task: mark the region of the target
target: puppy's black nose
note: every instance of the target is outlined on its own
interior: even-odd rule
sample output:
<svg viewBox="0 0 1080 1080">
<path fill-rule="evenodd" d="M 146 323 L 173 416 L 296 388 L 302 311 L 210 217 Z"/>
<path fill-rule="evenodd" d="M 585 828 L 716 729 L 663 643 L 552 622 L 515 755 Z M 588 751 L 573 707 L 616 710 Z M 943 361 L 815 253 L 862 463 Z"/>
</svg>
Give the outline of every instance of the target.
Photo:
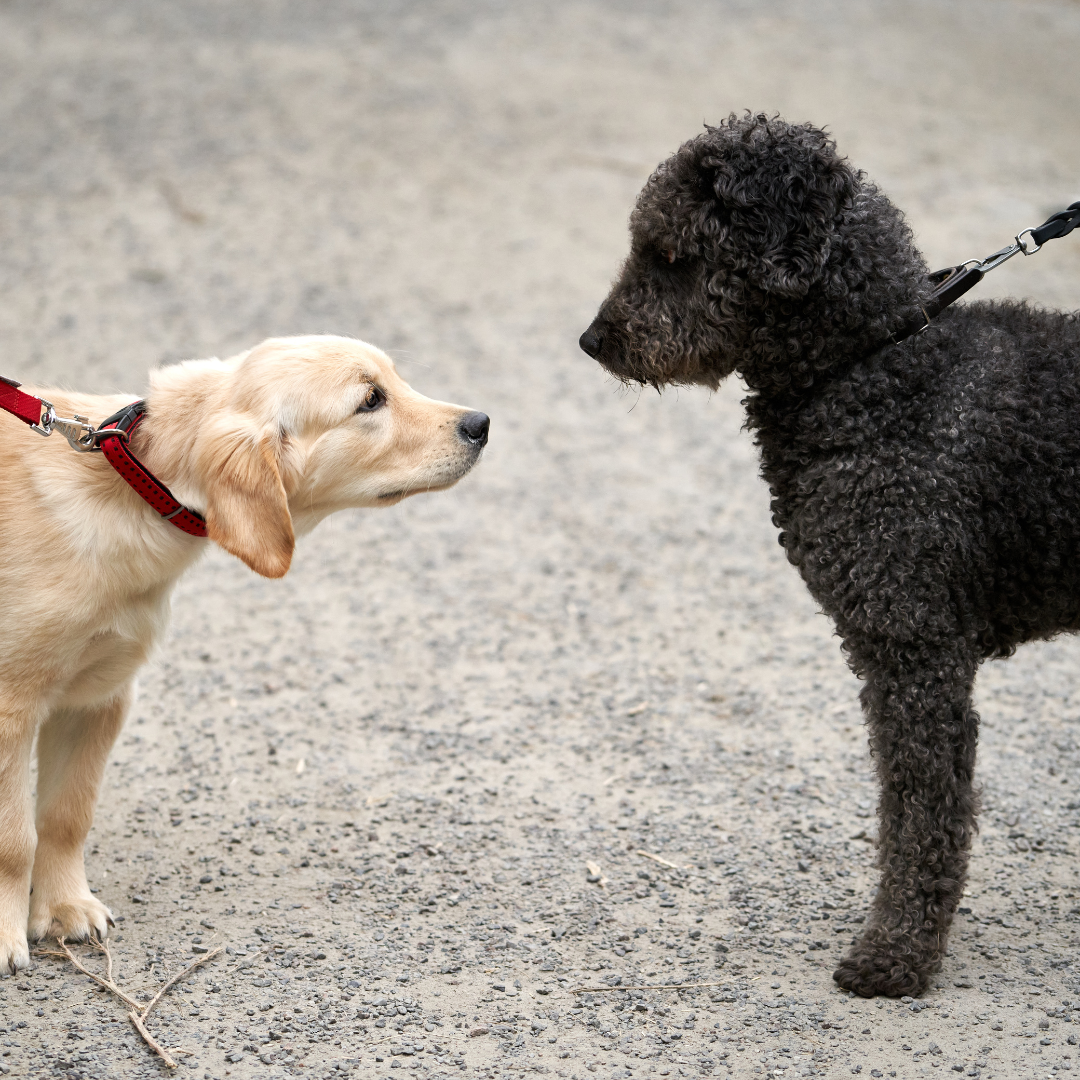
<svg viewBox="0 0 1080 1080">
<path fill-rule="evenodd" d="M 490 422 L 489 417 L 481 412 L 470 412 L 460 419 L 458 430 L 460 435 L 468 441 L 484 446 L 487 442 Z"/>
<path fill-rule="evenodd" d="M 598 326 L 596 321 L 579 337 L 579 347 L 592 358 L 596 358 L 602 349 L 604 337 Z"/>
</svg>

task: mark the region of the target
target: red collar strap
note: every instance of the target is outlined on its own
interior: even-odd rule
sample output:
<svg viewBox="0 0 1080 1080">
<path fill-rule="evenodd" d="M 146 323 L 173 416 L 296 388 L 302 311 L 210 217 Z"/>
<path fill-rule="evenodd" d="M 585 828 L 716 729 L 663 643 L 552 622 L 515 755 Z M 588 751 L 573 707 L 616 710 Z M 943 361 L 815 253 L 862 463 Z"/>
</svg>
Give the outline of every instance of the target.
<svg viewBox="0 0 1080 1080">
<path fill-rule="evenodd" d="M 57 417 L 54 407 L 50 402 L 21 391 L 18 383 L 0 376 L 0 408 L 14 415 L 40 434 L 47 436 L 57 429 L 66 437 L 73 448 L 83 452 L 100 451 L 120 476 L 155 510 L 167 521 L 184 532 L 197 537 L 207 537 L 206 522 L 200 514 L 180 503 L 166 486 L 135 457 L 129 446 L 129 438 L 145 415 L 146 403 L 141 399 L 110 416 L 95 430 L 86 418 L 77 416 L 71 419 Z"/>
<path fill-rule="evenodd" d="M 198 513 L 179 502 L 171 492 L 130 450 L 129 437 L 141 422 L 145 414 L 146 404 L 144 400 L 139 400 L 107 418 L 93 434 L 98 447 L 116 471 L 152 508 L 173 525 L 192 536 L 207 537 L 206 520 Z"/>
</svg>

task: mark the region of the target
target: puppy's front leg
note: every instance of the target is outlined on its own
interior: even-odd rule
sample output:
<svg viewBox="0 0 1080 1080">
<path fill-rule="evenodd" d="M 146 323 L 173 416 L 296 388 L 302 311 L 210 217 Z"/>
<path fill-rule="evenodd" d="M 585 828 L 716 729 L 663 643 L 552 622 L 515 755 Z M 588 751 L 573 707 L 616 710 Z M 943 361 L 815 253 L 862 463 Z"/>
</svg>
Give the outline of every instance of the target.
<svg viewBox="0 0 1080 1080">
<path fill-rule="evenodd" d="M 37 849 L 34 864 L 29 926 L 31 940 L 48 936 L 82 940 L 92 935 L 103 938 L 112 922 L 109 910 L 91 895 L 85 874 L 83 846 L 91 826 L 98 789 L 110 749 L 120 729 L 130 703 L 130 685 L 107 702 L 89 707 L 57 709 L 42 726 L 38 739 Z"/>
<path fill-rule="evenodd" d="M 833 975 L 838 984 L 863 996 L 920 994 L 945 955 L 949 927 L 963 890 L 975 822 L 976 802 L 973 785 L 978 719 L 970 700 L 976 664 L 957 654 L 947 655 L 914 646 L 894 654 L 892 663 L 869 665 L 862 699 L 869 721 L 871 744 L 881 784 L 879 863 L 882 879 L 863 933 Z"/>
<path fill-rule="evenodd" d="M 32 866 L 35 842 L 30 785 L 30 763 L 34 733 L 34 719 L 30 716 L 5 707 L 0 702 L 0 975 L 11 973 L 29 964 L 26 929 Z"/>
</svg>

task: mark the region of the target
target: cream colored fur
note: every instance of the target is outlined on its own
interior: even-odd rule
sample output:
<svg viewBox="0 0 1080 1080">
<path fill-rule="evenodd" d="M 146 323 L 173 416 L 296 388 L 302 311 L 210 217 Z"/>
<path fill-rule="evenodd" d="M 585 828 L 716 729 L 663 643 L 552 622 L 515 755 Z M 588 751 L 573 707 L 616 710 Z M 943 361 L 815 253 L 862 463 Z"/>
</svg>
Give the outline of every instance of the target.
<svg viewBox="0 0 1080 1080">
<path fill-rule="evenodd" d="M 159 517 L 115 472 L 101 454 L 78 454 L 57 434 L 45 440 L 7 413 L 0 416 L 0 973 L 28 964 L 27 937 L 106 935 L 111 913 L 88 890 L 82 855 L 105 763 L 131 700 L 134 676 L 166 626 L 171 589 L 211 541 L 190 537 Z M 133 450 L 183 503 L 205 514 L 210 538 L 263 575 L 279 578 L 290 567 L 295 539 L 337 509 L 391 505 L 408 495 L 450 487 L 476 463 L 482 446 L 458 432 L 465 408 L 426 399 L 403 382 L 384 353 L 357 340 L 314 337 L 272 339 L 233 359 L 190 361 L 153 373 L 147 413 L 133 440 Z M 30 389 L 55 403 L 59 415 L 86 414 L 95 424 L 133 399 L 123 396 L 99 397 Z M 36 807 L 30 787 L 30 763 L 36 736 L 39 768 Z M 374 386 L 386 396 L 381 408 L 358 412 Z"/>
</svg>

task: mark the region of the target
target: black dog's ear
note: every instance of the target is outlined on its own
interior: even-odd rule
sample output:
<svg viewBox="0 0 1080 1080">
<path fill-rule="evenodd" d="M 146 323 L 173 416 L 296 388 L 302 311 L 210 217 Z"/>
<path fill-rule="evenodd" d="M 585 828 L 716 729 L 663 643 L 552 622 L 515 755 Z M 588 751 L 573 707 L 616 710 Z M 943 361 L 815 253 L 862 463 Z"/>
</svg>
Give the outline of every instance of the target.
<svg viewBox="0 0 1080 1080">
<path fill-rule="evenodd" d="M 834 145 L 823 132 L 813 128 L 765 122 L 734 145 L 722 157 L 701 162 L 709 170 L 713 192 L 730 223 L 730 241 L 749 283 L 770 294 L 789 299 L 803 298 L 820 278 L 828 258 L 840 213 L 853 201 L 860 180 L 847 162 L 837 156 Z"/>
</svg>

